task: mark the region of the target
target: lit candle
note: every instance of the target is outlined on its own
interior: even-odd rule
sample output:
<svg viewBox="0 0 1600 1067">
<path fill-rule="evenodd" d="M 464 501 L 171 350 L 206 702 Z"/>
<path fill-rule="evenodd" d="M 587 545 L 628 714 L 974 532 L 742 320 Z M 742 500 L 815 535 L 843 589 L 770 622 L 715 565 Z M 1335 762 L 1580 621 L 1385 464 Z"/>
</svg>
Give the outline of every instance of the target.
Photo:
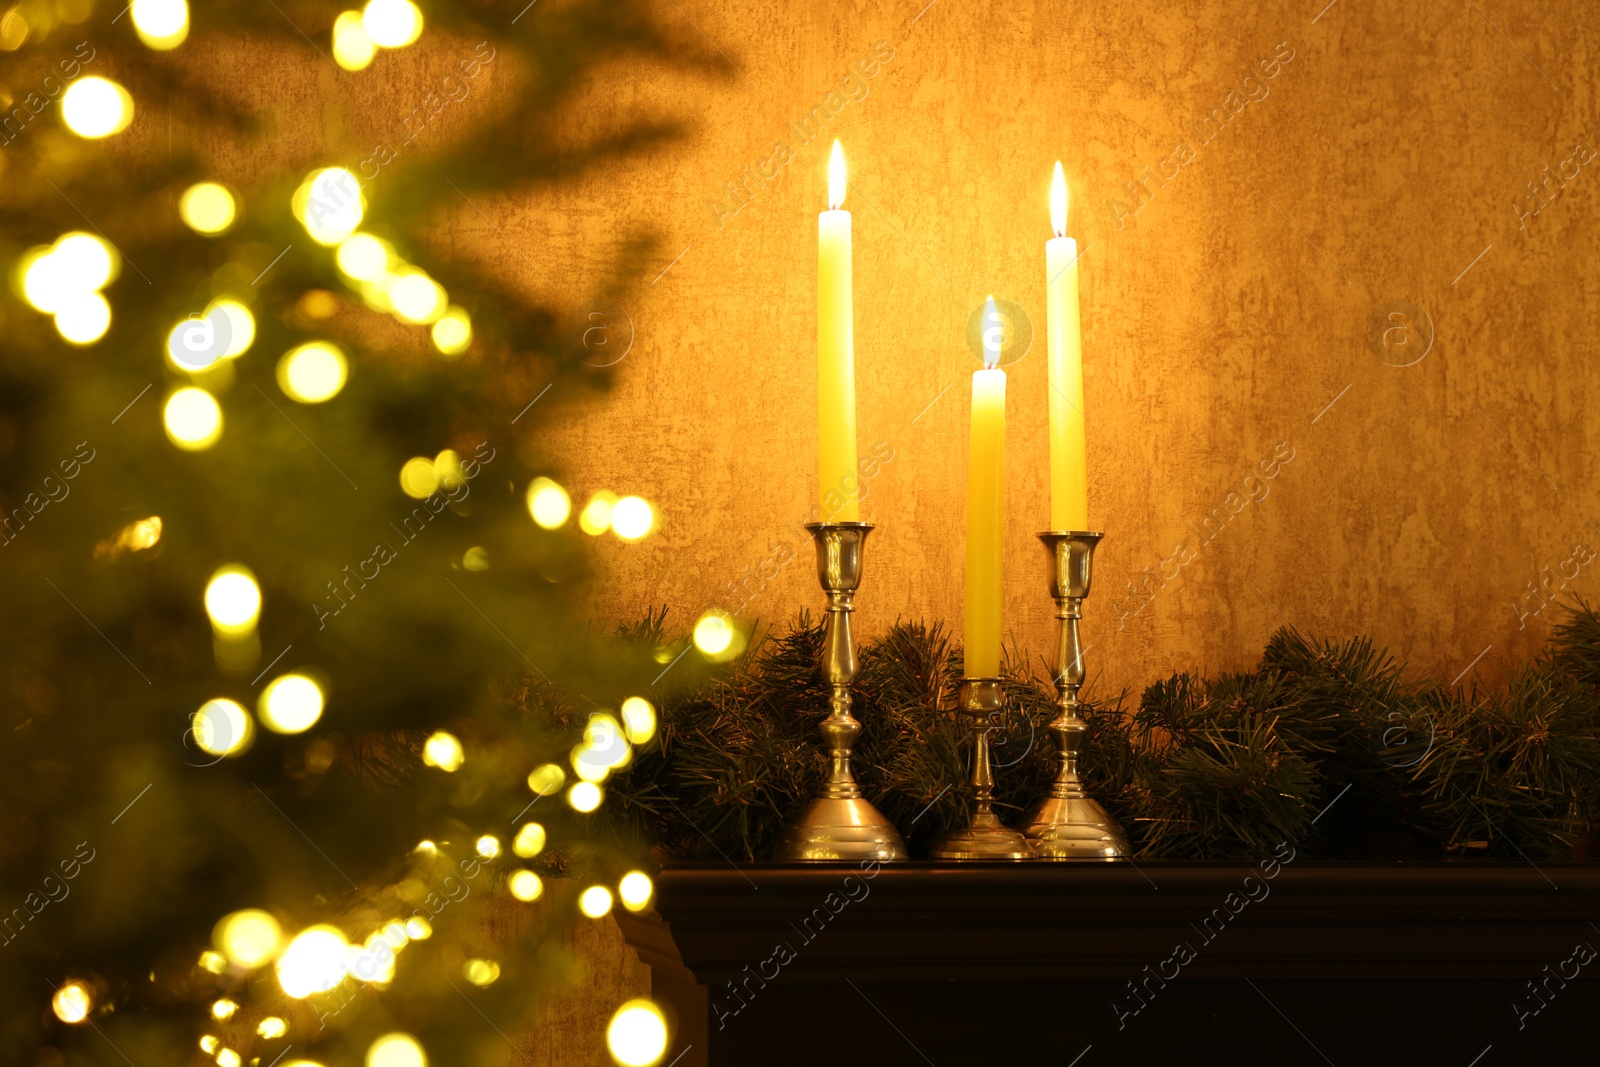
<svg viewBox="0 0 1600 1067">
<path fill-rule="evenodd" d="M 1050 529 L 1062 531 L 1087 531 L 1087 469 L 1083 390 L 1077 241 L 1066 236 L 1068 193 L 1061 162 L 1057 162 L 1052 183 L 1050 207 L 1054 238 L 1047 242 L 1047 345 L 1051 502 Z"/>
<path fill-rule="evenodd" d="M 1000 674 L 1003 553 L 1002 526 L 1006 375 L 998 366 L 1004 329 L 991 297 L 986 308 L 983 329 L 984 369 L 973 372 L 967 510 L 964 621 L 964 676 L 972 678 L 994 678 Z"/>
<path fill-rule="evenodd" d="M 853 352 L 852 246 L 850 213 L 840 209 L 846 190 L 846 167 L 840 144 L 834 141 L 828 171 L 829 209 L 819 215 L 818 345 L 819 485 L 822 519 L 830 522 L 859 520 L 859 485 L 857 469 Z"/>
</svg>

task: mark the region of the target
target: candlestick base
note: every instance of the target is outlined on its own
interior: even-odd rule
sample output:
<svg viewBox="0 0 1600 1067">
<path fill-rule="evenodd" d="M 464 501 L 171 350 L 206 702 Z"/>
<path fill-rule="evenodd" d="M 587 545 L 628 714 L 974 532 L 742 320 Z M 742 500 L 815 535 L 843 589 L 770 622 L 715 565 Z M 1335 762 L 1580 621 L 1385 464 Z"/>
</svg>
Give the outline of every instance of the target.
<svg viewBox="0 0 1600 1067">
<path fill-rule="evenodd" d="M 1082 603 L 1089 593 L 1094 549 L 1104 534 L 1084 531 L 1049 531 L 1039 534 L 1051 561 L 1050 588 L 1060 626 L 1055 678 L 1060 714 L 1050 725 L 1061 755 L 1061 768 L 1049 794 L 1030 815 L 1024 832 L 1042 859 L 1054 861 L 1109 861 L 1125 858 L 1131 850 L 1119 824 L 1083 790 L 1077 767 L 1090 728 L 1080 715 L 1079 689 L 1085 677 L 1079 627 Z"/>
<path fill-rule="evenodd" d="M 862 522 L 807 523 L 817 551 L 819 581 L 829 596 L 821 670 L 831 690 L 829 715 L 819 727 L 829 752 L 832 767 L 820 795 L 786 832 L 776 851 L 779 860 L 811 862 L 877 860 L 883 862 L 907 859 L 907 853 L 897 830 L 862 794 L 850 770 L 851 748 L 862 727 L 850 712 L 852 699 L 849 688 L 859 669 L 850 623 L 854 595 L 861 581 L 864 542 L 873 525 Z"/>
<path fill-rule="evenodd" d="M 1003 685 L 999 678 L 964 678 L 961 683 L 957 711 L 974 717 L 974 747 L 973 766 L 974 808 L 969 827 L 949 832 L 931 852 L 931 857 L 938 860 L 973 861 L 1018 861 L 1036 859 L 1037 854 L 1025 836 L 1003 825 L 992 810 L 993 776 L 989 753 L 988 734 L 994 727 L 991 719 L 1004 705 Z"/>
</svg>

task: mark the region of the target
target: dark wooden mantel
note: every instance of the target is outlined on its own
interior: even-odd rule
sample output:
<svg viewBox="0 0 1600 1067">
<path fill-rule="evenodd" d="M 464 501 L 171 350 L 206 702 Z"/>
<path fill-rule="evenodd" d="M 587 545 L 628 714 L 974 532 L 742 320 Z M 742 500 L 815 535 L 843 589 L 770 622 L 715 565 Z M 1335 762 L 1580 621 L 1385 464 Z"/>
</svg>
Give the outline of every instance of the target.
<svg viewBox="0 0 1600 1067">
<path fill-rule="evenodd" d="M 853 865 L 684 865 L 659 873 L 654 912 L 619 916 L 626 938 L 653 971 L 655 997 L 675 1015 L 677 1065 L 1004 1064 L 1023 1054 L 1060 1067 L 1155 1063 L 1428 1064 L 1491 1067 L 1600 1050 L 1600 958 L 1586 959 L 1600 948 L 1600 865 L 1320 863 L 1294 858 L 1287 862 L 979 865 L 899 864 L 864 871 Z"/>
</svg>

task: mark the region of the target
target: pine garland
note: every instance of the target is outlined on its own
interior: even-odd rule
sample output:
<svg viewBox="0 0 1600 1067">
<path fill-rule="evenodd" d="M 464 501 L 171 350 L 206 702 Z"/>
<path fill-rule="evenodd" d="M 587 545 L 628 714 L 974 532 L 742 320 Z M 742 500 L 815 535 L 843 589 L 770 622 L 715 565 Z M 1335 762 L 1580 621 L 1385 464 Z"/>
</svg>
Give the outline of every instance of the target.
<svg viewBox="0 0 1600 1067">
<path fill-rule="evenodd" d="M 1088 787 L 1123 825 L 1140 858 L 1225 858 L 1255 856 L 1283 840 L 1313 856 L 1437 858 L 1468 853 L 1549 860 L 1582 859 L 1600 811 L 1600 617 L 1582 601 L 1574 603 L 1542 656 L 1514 671 L 1503 689 L 1453 688 L 1413 677 L 1364 637 L 1332 643 L 1280 628 L 1253 671 L 1203 676 L 1179 673 L 1148 686 L 1130 713 L 1124 694 L 1089 705 L 1090 743 L 1082 770 Z M 769 858 L 784 827 L 816 795 L 827 768 L 816 730 L 827 703 L 817 668 L 822 624 L 803 614 L 784 630 L 768 633 L 740 658 L 661 698 L 661 734 L 611 786 L 613 825 L 679 857 Z M 970 728 L 949 709 L 959 674 L 960 652 L 940 624 L 902 623 L 861 647 L 854 711 L 862 726 L 853 766 L 863 791 L 898 827 L 915 857 L 967 817 Z M 1045 791 L 1055 772 L 1054 744 L 1045 727 L 1056 713 L 1046 667 L 1011 654 L 1002 668 L 1008 701 L 992 736 L 999 813 L 1014 823 Z M 671 648 L 661 613 L 628 635 Z"/>
</svg>

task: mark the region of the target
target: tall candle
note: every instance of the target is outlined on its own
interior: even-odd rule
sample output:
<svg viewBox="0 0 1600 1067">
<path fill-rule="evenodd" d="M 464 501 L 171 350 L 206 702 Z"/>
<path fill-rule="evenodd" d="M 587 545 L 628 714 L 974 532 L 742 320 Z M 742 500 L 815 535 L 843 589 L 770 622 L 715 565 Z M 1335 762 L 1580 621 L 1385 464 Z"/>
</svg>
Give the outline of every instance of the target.
<svg viewBox="0 0 1600 1067">
<path fill-rule="evenodd" d="M 818 336 L 819 494 L 823 521 L 858 521 L 860 491 L 857 468 L 853 358 L 852 238 L 850 213 L 839 208 L 845 195 L 846 171 L 841 146 L 836 139 L 831 152 L 828 177 L 829 209 L 819 215 Z"/>
<path fill-rule="evenodd" d="M 1052 184 L 1050 205 L 1054 238 L 1047 242 L 1047 343 L 1049 435 L 1051 484 L 1051 530 L 1087 531 L 1087 478 L 1086 441 L 1083 399 L 1078 253 L 1076 241 L 1066 236 L 1068 194 L 1062 165 L 1057 161 Z"/>
<path fill-rule="evenodd" d="M 1001 621 L 1003 560 L 1002 527 L 1006 375 L 998 367 L 1002 330 L 991 296 L 984 317 L 984 369 L 973 372 L 967 510 L 964 615 L 964 675 L 973 678 L 999 677 L 1002 635 Z"/>
</svg>

